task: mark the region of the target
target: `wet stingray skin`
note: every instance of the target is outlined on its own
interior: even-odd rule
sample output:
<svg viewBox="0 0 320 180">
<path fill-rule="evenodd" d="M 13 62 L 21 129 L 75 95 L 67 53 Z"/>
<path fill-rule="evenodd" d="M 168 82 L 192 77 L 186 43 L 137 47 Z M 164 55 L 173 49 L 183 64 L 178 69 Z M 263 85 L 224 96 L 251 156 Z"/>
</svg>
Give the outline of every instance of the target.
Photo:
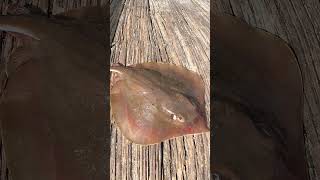
<svg viewBox="0 0 320 180">
<path fill-rule="evenodd" d="M 265 31 L 254 28 L 242 21 L 230 15 L 213 15 L 214 56 L 215 62 L 213 67 L 214 97 L 214 125 L 214 136 L 212 142 L 214 147 L 213 152 L 214 159 L 213 170 L 226 179 L 267 180 L 280 180 L 284 179 L 307 180 L 306 162 L 304 152 L 303 119 L 303 87 L 302 78 L 298 63 L 292 50 L 284 41 Z"/>
<path fill-rule="evenodd" d="M 8 32 L 22 40 L 23 45 L 14 51 L 8 62 L 8 81 L 0 104 L 0 116 L 5 154 L 11 180 L 99 180 L 107 178 L 106 166 L 107 156 L 106 117 L 105 95 L 106 71 L 107 64 L 105 40 L 106 32 L 104 21 L 92 23 L 86 20 L 91 11 L 99 14 L 101 7 L 90 7 L 72 11 L 71 15 L 60 14 L 59 18 L 55 17 L 49 18 L 34 14 L 19 16 L 0 16 L 0 29 Z M 95 21 L 100 19 L 101 15 L 95 17 Z"/>
<path fill-rule="evenodd" d="M 170 64 L 160 63 L 144 63 L 131 66 L 112 66 L 111 70 L 115 76 L 112 81 L 111 95 L 110 99 L 112 116 L 114 117 L 116 123 L 125 137 L 137 144 L 155 144 L 165 140 L 184 135 L 191 134 L 201 133 L 209 131 L 206 124 L 204 90 L 203 82 L 199 75 L 182 67 Z"/>
</svg>

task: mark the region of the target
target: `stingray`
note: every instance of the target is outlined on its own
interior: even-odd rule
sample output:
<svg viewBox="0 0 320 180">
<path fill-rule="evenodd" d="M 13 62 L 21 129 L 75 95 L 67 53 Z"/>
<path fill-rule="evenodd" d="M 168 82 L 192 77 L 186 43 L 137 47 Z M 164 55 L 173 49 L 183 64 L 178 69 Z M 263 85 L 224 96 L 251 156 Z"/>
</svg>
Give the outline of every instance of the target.
<svg viewBox="0 0 320 180">
<path fill-rule="evenodd" d="M 173 64 L 149 62 L 130 66 L 124 66 L 120 64 L 112 66 L 110 69 L 113 73 L 110 95 L 111 111 L 116 123 L 126 138 L 137 144 L 152 144 L 159 143 L 166 140 L 185 135 L 201 133 L 209 131 L 206 122 L 204 92 L 204 85 L 201 77 L 197 74 L 183 67 L 174 65 Z"/>
<path fill-rule="evenodd" d="M 105 20 L 108 14 L 106 6 L 97 6 L 78 9 L 49 18 L 45 16 L 31 13 L 19 16 L 12 15 L 8 16 L 0 16 L 0 30 L 5 31 L 21 40 L 23 44 L 11 55 L 7 65 L 8 80 L 1 100 L 0 111 L 3 144 L 10 177 L 14 180 L 83 180 L 94 179 L 99 180 L 107 178 L 107 121 L 108 115 L 106 111 L 105 95 L 109 90 L 105 88 L 107 80 L 108 65 L 107 52 L 107 25 Z"/>
<path fill-rule="evenodd" d="M 306 162 L 304 152 L 303 117 L 303 83 L 300 68 L 294 53 L 286 42 L 266 31 L 252 27 L 238 18 L 228 15 L 213 15 L 213 53 L 214 57 L 213 72 L 213 89 L 214 109 L 213 114 L 215 127 L 213 131 L 213 170 L 224 179 L 269 180 L 292 179 L 307 180 Z"/>
</svg>

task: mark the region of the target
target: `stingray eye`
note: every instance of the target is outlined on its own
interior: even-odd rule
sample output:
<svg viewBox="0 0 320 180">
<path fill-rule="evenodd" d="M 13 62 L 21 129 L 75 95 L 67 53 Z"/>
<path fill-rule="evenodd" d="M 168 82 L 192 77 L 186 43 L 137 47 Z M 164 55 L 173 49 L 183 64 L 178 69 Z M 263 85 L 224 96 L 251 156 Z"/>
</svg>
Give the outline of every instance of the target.
<svg viewBox="0 0 320 180">
<path fill-rule="evenodd" d="M 170 110 L 165 107 L 162 108 L 166 111 L 166 112 L 170 114 L 170 120 L 175 121 L 181 122 L 181 123 L 185 122 L 185 120 L 183 116 L 175 113 L 174 112 Z"/>
<path fill-rule="evenodd" d="M 171 114 L 171 119 L 175 121 L 184 122 L 185 122 L 184 118 L 180 115 L 175 114 Z"/>
</svg>

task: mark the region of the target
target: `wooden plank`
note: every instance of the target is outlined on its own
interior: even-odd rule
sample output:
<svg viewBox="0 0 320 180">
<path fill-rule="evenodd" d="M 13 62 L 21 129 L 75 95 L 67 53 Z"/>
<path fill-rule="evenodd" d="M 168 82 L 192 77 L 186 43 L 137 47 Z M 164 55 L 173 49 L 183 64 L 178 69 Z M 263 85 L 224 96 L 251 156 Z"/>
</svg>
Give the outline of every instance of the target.
<svg viewBox="0 0 320 180">
<path fill-rule="evenodd" d="M 114 36 L 118 26 L 119 20 L 120 17 L 123 10 L 124 4 L 125 4 L 125 0 L 110 0 L 110 33 L 111 31 L 110 40 L 112 44 L 114 37 Z"/>
<path fill-rule="evenodd" d="M 306 155 L 308 159 L 309 173 L 312 180 L 320 179 L 320 33 L 320 19 L 318 18 L 320 14 L 320 2 L 317 0 L 305 0 L 301 1 L 291 0 L 284 0 L 280 1 L 272 0 L 264 0 L 260 1 L 250 0 L 216 0 L 216 6 L 217 10 L 238 16 L 253 26 L 261 28 L 279 36 L 289 43 L 293 48 L 297 56 L 301 68 L 303 72 L 305 93 L 304 118 L 306 145 Z"/>
<path fill-rule="evenodd" d="M 154 61 L 161 62 L 167 62 L 184 66 L 199 73 L 205 82 L 206 88 L 207 116 L 210 117 L 209 112 L 210 63 L 209 58 L 210 48 L 209 39 L 210 33 L 209 18 L 210 0 L 125 0 L 120 8 L 111 4 L 111 6 L 122 11 L 117 24 L 111 54 L 111 63 L 120 62 L 128 65 L 137 63 Z M 112 125 L 111 160 L 110 165 L 111 179 L 202 179 L 210 179 L 209 160 L 209 133 L 198 135 L 193 135 L 166 141 L 160 144 L 148 146 L 144 146 L 132 144 L 123 137 L 121 133 L 113 123 Z M 117 11 L 111 9 L 111 13 Z"/>
</svg>

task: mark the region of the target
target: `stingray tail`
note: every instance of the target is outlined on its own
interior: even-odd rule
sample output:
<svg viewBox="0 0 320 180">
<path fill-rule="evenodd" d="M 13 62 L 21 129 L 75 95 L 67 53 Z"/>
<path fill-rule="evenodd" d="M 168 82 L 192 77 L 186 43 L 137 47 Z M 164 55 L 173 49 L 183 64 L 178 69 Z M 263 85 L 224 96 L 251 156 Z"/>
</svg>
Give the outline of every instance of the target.
<svg viewBox="0 0 320 180">
<path fill-rule="evenodd" d="M 4 31 L 17 33 L 25 35 L 34 38 L 32 39 L 40 40 L 40 38 L 41 34 L 39 30 L 41 25 L 31 18 L 30 17 L 14 16 L 0 16 L 0 31 Z"/>
</svg>

